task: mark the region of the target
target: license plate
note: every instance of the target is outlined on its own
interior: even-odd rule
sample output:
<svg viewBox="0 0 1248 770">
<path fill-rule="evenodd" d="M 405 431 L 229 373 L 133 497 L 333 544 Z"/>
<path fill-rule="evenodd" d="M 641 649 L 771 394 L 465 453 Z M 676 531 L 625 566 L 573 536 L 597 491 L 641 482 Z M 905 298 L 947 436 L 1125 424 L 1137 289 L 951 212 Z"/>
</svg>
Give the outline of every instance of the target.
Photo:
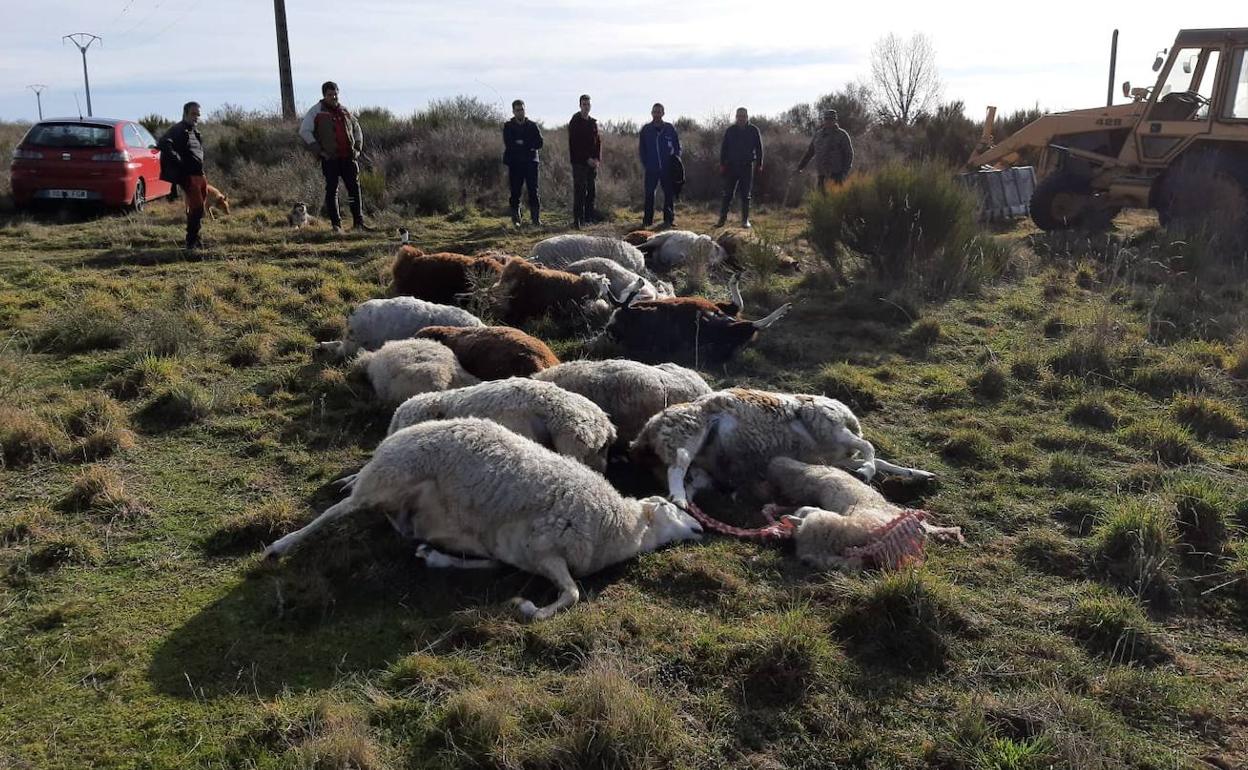
<svg viewBox="0 0 1248 770">
<path fill-rule="evenodd" d="M 86 199 L 88 196 L 88 191 L 84 190 L 75 190 L 54 189 L 45 191 L 48 198 L 73 199 Z"/>
</svg>

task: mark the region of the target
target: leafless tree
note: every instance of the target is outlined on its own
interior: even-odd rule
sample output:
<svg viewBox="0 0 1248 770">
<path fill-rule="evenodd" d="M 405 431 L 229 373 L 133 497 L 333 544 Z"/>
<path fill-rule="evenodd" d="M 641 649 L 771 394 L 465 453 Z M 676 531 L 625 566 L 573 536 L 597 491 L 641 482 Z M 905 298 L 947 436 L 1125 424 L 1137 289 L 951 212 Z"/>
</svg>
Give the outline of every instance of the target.
<svg viewBox="0 0 1248 770">
<path fill-rule="evenodd" d="M 871 54 L 871 76 L 870 87 L 876 109 L 882 122 L 909 125 L 938 102 L 941 90 L 941 83 L 935 60 L 935 50 L 930 38 L 925 34 L 917 33 L 907 40 L 891 33 L 876 42 Z"/>
</svg>

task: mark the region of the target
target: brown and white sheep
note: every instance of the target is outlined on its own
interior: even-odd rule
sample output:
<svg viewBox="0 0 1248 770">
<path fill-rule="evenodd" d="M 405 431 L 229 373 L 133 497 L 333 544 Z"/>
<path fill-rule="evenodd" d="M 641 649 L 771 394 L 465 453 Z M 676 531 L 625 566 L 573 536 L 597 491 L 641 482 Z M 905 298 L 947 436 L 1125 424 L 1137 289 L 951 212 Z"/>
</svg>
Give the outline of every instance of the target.
<svg viewBox="0 0 1248 770">
<path fill-rule="evenodd" d="M 638 246 L 654 237 L 657 233 L 652 230 L 634 230 L 623 236 L 622 240 L 627 243 L 634 246 Z"/>
<path fill-rule="evenodd" d="M 416 337 L 436 340 L 452 350 L 463 368 L 472 375 L 482 380 L 497 380 L 515 376 L 529 376 L 559 364 L 559 359 L 544 342 L 515 328 L 500 326 L 470 328 L 448 327 L 426 327 Z"/>
<path fill-rule="evenodd" d="M 405 295 L 442 304 L 459 304 L 462 300 L 462 295 L 471 291 L 478 275 L 497 278 L 503 272 L 503 262 L 492 256 L 471 257 L 449 252 L 426 254 L 413 246 L 401 246 L 392 268 L 392 294 Z"/>
<path fill-rule="evenodd" d="M 503 269 L 499 286 L 501 314 L 508 324 L 519 325 L 530 319 L 542 316 L 553 310 L 565 312 L 573 307 L 589 308 L 596 303 L 606 305 L 602 298 L 608 295 L 609 285 L 606 277 L 592 272 L 576 275 L 564 271 L 544 268 L 525 260 L 512 260 Z"/>
</svg>

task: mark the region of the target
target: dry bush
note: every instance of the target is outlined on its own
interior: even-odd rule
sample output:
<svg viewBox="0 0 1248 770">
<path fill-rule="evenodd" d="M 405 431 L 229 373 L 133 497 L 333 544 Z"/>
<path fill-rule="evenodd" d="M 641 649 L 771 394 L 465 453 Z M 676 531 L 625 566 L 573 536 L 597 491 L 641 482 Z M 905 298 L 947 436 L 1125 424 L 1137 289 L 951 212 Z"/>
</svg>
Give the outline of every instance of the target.
<svg viewBox="0 0 1248 770">
<path fill-rule="evenodd" d="M 19 466 L 41 461 L 58 459 L 69 450 L 69 438 L 60 426 L 33 412 L 0 406 L 0 461 L 6 466 Z"/>
<path fill-rule="evenodd" d="M 61 502 L 61 507 L 66 510 L 112 519 L 127 519 L 142 515 L 145 511 L 144 507 L 125 491 L 123 482 L 114 470 L 102 465 L 90 465 L 78 475 L 69 491 Z"/>
</svg>

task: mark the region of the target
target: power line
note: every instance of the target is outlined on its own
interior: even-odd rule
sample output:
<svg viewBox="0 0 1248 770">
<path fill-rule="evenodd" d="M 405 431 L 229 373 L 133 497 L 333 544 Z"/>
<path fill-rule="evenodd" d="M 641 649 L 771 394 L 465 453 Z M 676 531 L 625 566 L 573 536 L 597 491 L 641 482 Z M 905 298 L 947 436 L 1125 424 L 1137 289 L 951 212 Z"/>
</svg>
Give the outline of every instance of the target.
<svg viewBox="0 0 1248 770">
<path fill-rule="evenodd" d="M 80 51 L 82 56 L 83 64 L 84 83 L 86 95 L 88 111 L 88 116 L 93 116 L 91 97 L 90 93 L 86 54 L 89 47 L 94 43 L 98 41 L 102 44 L 102 39 L 94 34 L 81 32 L 68 35 L 62 37 L 63 42 L 69 39 Z"/>
<path fill-rule="evenodd" d="M 41 102 L 41 93 L 49 87 L 43 84 L 42 84 L 33 84 L 26 87 L 35 93 L 37 100 L 39 120 L 42 121 L 43 117 Z"/>
</svg>

